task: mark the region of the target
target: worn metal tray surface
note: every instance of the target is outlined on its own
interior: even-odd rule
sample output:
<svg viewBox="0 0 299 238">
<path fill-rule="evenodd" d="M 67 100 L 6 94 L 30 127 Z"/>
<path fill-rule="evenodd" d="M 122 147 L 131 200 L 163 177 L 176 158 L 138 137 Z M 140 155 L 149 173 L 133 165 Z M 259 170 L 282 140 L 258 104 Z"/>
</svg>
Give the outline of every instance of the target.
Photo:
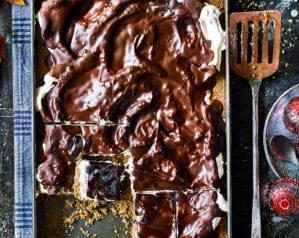
<svg viewBox="0 0 299 238">
<path fill-rule="evenodd" d="M 117 205 L 113 202 L 98 203 L 95 207 L 93 205 L 86 209 L 90 203 L 83 203 L 74 198 L 72 195 L 64 195 L 60 196 L 54 195 L 38 195 L 34 202 L 35 212 L 35 217 L 34 232 L 36 237 L 89 237 L 110 238 L 115 237 L 126 238 L 132 237 L 131 229 L 133 224 L 131 219 L 132 214 L 128 213 L 128 210 L 122 210 L 122 204 Z M 35 66 L 34 81 L 41 79 L 44 74 L 48 70 L 45 65 L 45 56 L 47 52 L 39 36 L 39 28 L 37 25 L 34 33 L 35 37 L 34 58 Z M 41 143 L 40 137 L 40 121 L 37 116 L 35 122 L 35 135 L 36 144 Z M 220 224 L 224 230 L 227 225 L 227 231 L 230 235 L 230 213 L 231 209 L 229 209 L 227 221 Z M 226 93 L 227 102 L 229 102 L 229 87 L 228 80 L 222 89 L 224 94 Z M 229 104 L 225 104 L 226 112 L 226 122 L 228 127 L 230 120 L 227 116 L 229 112 Z M 227 145 L 227 170 L 230 170 L 229 154 L 230 149 Z M 230 184 L 227 182 L 228 200 L 230 200 Z M 36 175 L 36 162 L 37 158 L 34 158 L 34 169 Z M 231 181 L 229 172 L 227 175 L 227 181 Z M 95 215 L 103 218 L 100 219 L 93 219 Z M 87 217 L 87 219 L 78 219 L 78 217 Z M 36 156 L 41 152 L 36 150 Z M 113 206 L 113 213 L 109 212 Z M 223 64 L 223 69 L 228 67 Z M 226 141 L 229 142 L 229 134 Z M 228 70 L 225 70 L 227 75 L 228 78 Z M 33 8 L 33 17 L 35 14 Z M 35 17 L 32 18 L 35 22 Z M 226 61 L 229 59 L 226 56 Z M 41 149 L 41 146 L 36 147 Z"/>
<path fill-rule="evenodd" d="M 268 206 L 268 196 L 267 192 L 271 184 L 278 179 L 270 168 L 265 157 L 262 139 L 263 129 L 266 117 L 276 100 L 286 91 L 299 82 L 298 74 L 299 72 L 299 67 L 297 63 L 299 59 L 299 13 L 297 0 L 277 0 L 269 1 L 242 0 L 238 1 L 229 1 L 229 6 L 230 12 L 275 9 L 282 11 L 282 25 L 283 29 L 281 37 L 281 54 L 279 70 L 272 76 L 264 80 L 260 89 L 259 112 L 260 119 L 259 123 L 260 133 L 260 168 L 262 192 L 261 196 L 262 208 L 262 229 L 263 237 L 280 238 L 290 238 L 299 236 L 299 215 L 284 217 L 277 216 Z M 248 82 L 231 72 L 231 83 L 230 94 L 231 98 L 232 148 L 231 166 L 232 196 L 232 231 L 233 237 L 250 237 L 251 210 L 252 188 L 251 125 L 251 94 Z"/>
</svg>

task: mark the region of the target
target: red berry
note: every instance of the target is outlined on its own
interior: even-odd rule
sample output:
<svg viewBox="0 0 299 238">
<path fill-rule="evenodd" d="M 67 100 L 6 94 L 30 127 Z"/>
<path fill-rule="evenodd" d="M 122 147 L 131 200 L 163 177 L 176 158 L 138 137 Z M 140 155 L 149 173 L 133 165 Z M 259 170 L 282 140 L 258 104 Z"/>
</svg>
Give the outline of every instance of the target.
<svg viewBox="0 0 299 238">
<path fill-rule="evenodd" d="M 299 97 L 295 97 L 290 101 L 289 106 L 290 110 L 296 115 L 299 115 Z"/>
<path fill-rule="evenodd" d="M 2 57 L 4 53 L 5 49 L 5 40 L 0 34 L 0 65 L 2 61 Z"/>
<path fill-rule="evenodd" d="M 269 196 L 270 196 L 269 203 L 270 201 L 270 206 L 278 215 L 285 216 L 293 214 L 298 212 L 299 210 L 299 181 L 293 178 L 284 178 L 279 180 L 272 185 L 270 189 Z"/>
<path fill-rule="evenodd" d="M 293 97 L 290 101 L 286 106 L 284 110 L 284 113 L 283 120 L 288 130 L 289 130 L 293 133 L 298 134 L 299 132 L 299 97 Z"/>
</svg>

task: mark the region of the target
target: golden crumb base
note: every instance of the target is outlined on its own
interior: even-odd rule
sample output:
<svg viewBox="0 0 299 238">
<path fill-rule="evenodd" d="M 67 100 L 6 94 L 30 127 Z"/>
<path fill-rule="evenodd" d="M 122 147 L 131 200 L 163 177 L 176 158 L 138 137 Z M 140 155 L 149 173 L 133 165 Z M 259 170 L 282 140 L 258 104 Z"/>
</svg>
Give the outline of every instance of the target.
<svg viewBox="0 0 299 238">
<path fill-rule="evenodd" d="M 220 11 L 223 11 L 225 6 L 224 5 L 224 1 L 222 0 L 208 0 L 207 2 L 214 5 L 218 7 Z"/>
<path fill-rule="evenodd" d="M 118 163 L 121 164 L 126 165 L 128 164 L 131 157 L 131 155 L 127 153 L 125 152 L 127 151 L 124 152 L 120 154 L 116 154 L 112 156 L 108 156 L 107 159 L 108 160 L 114 163 Z"/>
<path fill-rule="evenodd" d="M 56 215 L 51 214 L 49 219 L 52 224 L 60 230 L 65 229 L 70 236 L 76 228 L 78 223 L 83 221 L 85 226 L 79 228 L 83 237 L 89 237 L 94 238 L 98 236 L 89 229 L 94 224 L 110 217 L 116 217 L 120 218 L 123 224 L 124 230 L 119 230 L 115 228 L 114 234 L 111 236 L 114 237 L 123 236 L 123 233 L 135 238 L 136 234 L 136 228 L 133 223 L 135 219 L 134 200 L 130 187 L 130 182 L 127 177 L 124 182 L 124 190 L 119 201 L 108 202 L 84 201 L 80 200 L 80 193 L 79 189 L 80 185 L 77 180 L 74 185 L 74 193 L 75 197 L 67 195 L 63 191 L 60 196 L 65 198 L 64 207 L 60 217 Z M 48 70 L 46 66 L 46 59 L 49 55 L 49 51 L 45 46 L 40 36 L 39 27 L 37 27 L 36 38 L 35 44 L 37 48 L 35 55 L 36 83 L 39 87 L 43 82 L 43 78 Z M 223 63 L 220 71 L 216 76 L 216 85 L 212 92 L 212 99 L 216 99 L 224 103 L 225 101 L 225 76 L 224 63 Z M 227 238 L 227 217 L 223 217 L 217 229 L 219 234 L 219 238 Z M 130 156 L 125 154 L 122 154 L 106 158 L 115 163 L 128 164 Z M 207 0 L 207 2 L 218 7 L 223 14 L 224 11 L 224 0 Z M 76 172 L 76 176 L 79 176 L 80 171 L 77 167 Z M 43 203 L 46 204 L 48 198 L 43 197 Z M 59 234 L 50 234 L 54 237 L 59 237 Z M 52 208 L 58 211 L 62 207 Z M 225 105 L 224 107 L 224 111 L 223 115 L 225 115 Z M 43 214 L 39 216 L 45 216 L 48 214 Z M 49 197 L 49 201 L 54 199 Z"/>
<path fill-rule="evenodd" d="M 83 201 L 76 199 L 70 199 L 66 201 L 66 210 L 73 209 L 73 212 L 64 218 L 64 223 L 71 233 L 75 228 L 76 224 L 80 220 L 85 220 L 85 227 L 90 227 L 97 222 L 110 217 L 120 217 L 124 230 L 118 231 L 116 228 L 114 232 L 116 238 L 120 234 L 125 234 L 127 235 L 132 233 L 132 224 L 135 217 L 134 207 L 133 202 L 133 197 L 130 188 L 130 183 L 129 179 L 125 179 L 124 184 L 124 190 L 119 201 L 113 201 L 109 202 L 105 201 L 101 202 L 91 201 Z M 87 237 L 94 237 L 95 234 L 92 234 L 88 229 L 80 228 L 83 235 Z"/>
<path fill-rule="evenodd" d="M 226 238 L 228 237 L 227 230 L 227 216 L 226 216 L 222 217 L 222 218 L 217 228 L 218 230 L 218 238 Z"/>
<path fill-rule="evenodd" d="M 64 218 L 64 223 L 70 227 L 71 229 L 75 222 L 81 219 L 85 219 L 85 225 L 88 227 L 92 225 L 97 221 L 99 221 L 107 217 L 108 213 L 106 206 L 105 208 L 103 202 L 85 201 L 84 202 L 72 199 L 68 199 L 70 200 L 66 200 L 66 209 L 69 209 L 74 208 L 75 210 L 68 216 Z"/>
<path fill-rule="evenodd" d="M 112 206 L 111 211 L 112 215 L 121 217 L 122 218 L 122 222 L 125 228 L 125 234 L 131 233 L 132 223 L 132 222 L 135 218 L 134 206 L 133 201 L 133 197 L 131 191 L 127 189 L 124 194 L 122 194 L 121 198 L 119 201 L 115 201 Z"/>
<path fill-rule="evenodd" d="M 222 116 L 225 117 L 226 112 L 225 103 L 226 94 L 223 92 L 226 92 L 225 85 L 225 71 L 222 69 L 216 76 L 216 83 L 214 89 L 213 87 L 212 95 L 211 95 L 213 100 L 214 99 L 218 100 L 222 103 L 224 107 Z"/>
<path fill-rule="evenodd" d="M 83 200 L 83 197 L 82 199 L 80 189 L 81 183 L 79 177 L 80 179 L 80 170 L 79 166 L 76 166 L 75 171 L 74 182 L 73 186 L 74 194 L 75 198 L 82 200 Z M 78 162 L 77 163 L 78 165 Z"/>
</svg>

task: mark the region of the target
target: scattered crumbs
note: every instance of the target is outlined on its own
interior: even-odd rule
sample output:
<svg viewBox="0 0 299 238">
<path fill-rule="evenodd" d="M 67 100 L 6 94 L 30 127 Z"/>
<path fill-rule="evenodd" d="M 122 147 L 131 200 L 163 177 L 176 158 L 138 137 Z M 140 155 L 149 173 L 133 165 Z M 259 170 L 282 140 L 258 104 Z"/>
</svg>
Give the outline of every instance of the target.
<svg viewBox="0 0 299 238">
<path fill-rule="evenodd" d="M 98 221 L 102 220 L 108 216 L 107 208 L 103 207 L 103 202 L 86 201 L 72 200 L 68 200 L 66 204 L 66 209 L 74 208 L 75 209 L 71 214 L 70 216 L 64 218 L 64 223 L 69 225 L 71 226 L 72 225 L 77 221 L 81 219 L 85 219 L 85 225 L 88 227 L 92 225 L 97 221 Z"/>
<path fill-rule="evenodd" d="M 116 163 L 120 163 L 126 165 L 124 164 L 128 164 L 130 157 L 130 155 L 126 153 L 121 153 L 123 154 L 118 154 L 111 157 L 110 155 L 109 159 L 113 162 Z"/>
<path fill-rule="evenodd" d="M 125 234 L 127 234 L 129 233 L 131 228 L 132 228 L 132 218 L 133 220 L 135 215 L 133 201 L 133 197 L 131 192 L 130 189 L 126 189 L 121 196 L 121 199 L 118 201 L 113 202 L 113 204 L 110 210 L 113 216 L 117 216 L 122 218 L 122 222 L 125 228 Z M 129 188 L 129 186 L 127 186 L 125 187 Z"/>
<path fill-rule="evenodd" d="M 293 24 L 295 22 L 293 21 L 295 20 L 291 19 L 286 20 L 289 22 L 287 23 Z"/>
<path fill-rule="evenodd" d="M 132 226 L 131 233 L 133 238 L 137 238 L 137 228 L 136 223 L 133 223 L 133 228 Z"/>
<path fill-rule="evenodd" d="M 283 55 L 287 50 L 289 50 L 295 47 L 295 42 L 297 41 L 298 37 L 296 33 L 293 29 L 289 27 L 290 28 L 283 28 L 282 33 L 281 51 Z"/>
<path fill-rule="evenodd" d="M 225 97 L 223 92 L 225 91 L 225 75 L 224 75 L 221 70 L 221 73 L 218 73 L 216 76 L 216 84 L 214 88 L 213 89 L 212 94 L 212 98 L 215 99 L 220 100 L 222 102 L 226 101 L 225 100 L 224 96 Z"/>
<path fill-rule="evenodd" d="M 121 228 L 114 227 L 114 233 L 118 236 L 122 234 L 126 234 L 127 235 L 132 233 L 134 214 L 133 196 L 130 189 L 130 181 L 127 177 L 124 182 L 124 190 L 119 201 L 111 201 L 107 202 L 103 201 L 99 202 L 91 201 L 82 201 L 72 198 L 66 199 L 65 203 L 64 212 L 67 213 L 66 211 L 70 211 L 70 215 L 65 216 L 63 219 L 63 224 L 67 233 L 71 235 L 71 232 L 75 230 L 76 224 L 80 219 L 84 221 L 85 228 L 80 228 L 81 233 L 86 237 L 97 238 L 96 234 L 92 234 L 88 228 L 92 226 L 96 222 L 100 221 L 110 216 L 117 217 L 121 218 L 123 225 L 123 230 L 117 230 Z M 53 217 L 53 221 L 58 221 L 57 217 Z"/>
<path fill-rule="evenodd" d="M 252 0 L 253 1 L 250 1 L 238 0 L 237 5 L 239 5 L 242 9 L 253 10 L 258 10 L 262 9 L 264 5 L 262 3 L 258 3 Z M 270 4 L 270 5 L 274 3 L 272 2 L 268 3 Z"/>
<path fill-rule="evenodd" d="M 224 7 L 224 1 L 222 0 L 208 0 L 208 3 L 212 4 L 216 6 L 217 6 L 220 11 L 223 11 Z"/>
<path fill-rule="evenodd" d="M 84 236 L 89 237 L 91 236 L 90 232 L 87 230 L 83 228 L 80 228 L 80 230 Z"/>
</svg>

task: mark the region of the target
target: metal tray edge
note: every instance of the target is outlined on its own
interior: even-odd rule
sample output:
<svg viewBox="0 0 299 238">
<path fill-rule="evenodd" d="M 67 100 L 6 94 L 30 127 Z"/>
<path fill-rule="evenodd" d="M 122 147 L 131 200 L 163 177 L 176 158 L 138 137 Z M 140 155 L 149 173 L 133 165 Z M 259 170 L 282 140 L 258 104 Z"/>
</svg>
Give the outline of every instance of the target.
<svg viewBox="0 0 299 238">
<path fill-rule="evenodd" d="M 227 202 L 228 206 L 227 217 L 227 237 L 232 237 L 232 217 L 231 190 L 232 192 L 231 183 L 231 142 L 231 121 L 230 114 L 231 110 L 230 95 L 230 64 L 229 62 L 230 58 L 228 45 L 229 39 L 228 28 L 229 30 L 229 7 L 228 0 L 224 0 L 225 18 L 226 43 L 225 58 L 225 105 L 226 141 L 226 152 L 227 174 Z M 35 75 L 35 49 L 34 45 L 35 39 L 35 19 L 36 17 L 34 8 L 35 0 L 30 2 L 31 20 L 31 86 L 32 84 L 31 93 L 32 128 L 31 132 L 33 141 L 31 150 L 32 150 L 32 204 L 32 234 L 34 238 L 38 237 L 37 236 L 37 223 L 36 192 L 36 163 L 35 154 L 36 150 L 35 135 L 36 122 L 35 113 L 35 94 L 36 90 Z"/>
<path fill-rule="evenodd" d="M 231 175 L 231 118 L 230 116 L 231 114 L 230 91 L 230 53 L 228 45 L 229 45 L 229 36 L 228 32 L 229 26 L 229 7 L 228 0 L 224 0 L 225 12 L 225 22 L 226 40 L 225 63 L 225 103 L 226 113 L 225 117 L 226 129 L 226 150 L 227 172 L 227 201 L 228 205 L 227 218 L 227 235 L 228 237 L 232 237 L 232 202 L 231 204 L 232 198 Z"/>
<path fill-rule="evenodd" d="M 30 2 L 31 22 L 31 86 L 32 84 L 31 92 L 32 101 L 31 99 L 32 122 L 32 131 L 31 133 L 33 142 L 32 143 L 32 179 L 32 190 L 33 188 L 32 195 L 32 237 L 37 237 L 36 208 L 36 161 L 35 156 L 36 148 L 35 137 L 36 139 L 35 132 L 35 124 L 36 126 L 35 119 L 35 91 L 36 86 L 35 79 L 35 55 L 34 57 L 35 49 L 34 45 L 35 37 L 35 11 L 34 13 L 35 0 L 34 0 Z"/>
</svg>

